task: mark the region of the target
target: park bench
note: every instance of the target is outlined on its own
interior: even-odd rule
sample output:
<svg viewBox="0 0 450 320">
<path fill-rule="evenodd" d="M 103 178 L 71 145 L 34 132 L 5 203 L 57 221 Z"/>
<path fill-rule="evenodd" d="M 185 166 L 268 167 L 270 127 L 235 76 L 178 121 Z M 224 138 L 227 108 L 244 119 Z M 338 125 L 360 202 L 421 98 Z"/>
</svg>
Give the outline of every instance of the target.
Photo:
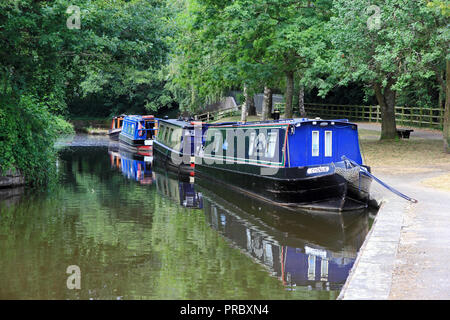
<svg viewBox="0 0 450 320">
<path fill-rule="evenodd" d="M 407 129 L 397 129 L 397 135 L 400 137 L 398 138 L 409 139 L 410 135 L 410 133 L 414 131 L 415 130 Z"/>
</svg>

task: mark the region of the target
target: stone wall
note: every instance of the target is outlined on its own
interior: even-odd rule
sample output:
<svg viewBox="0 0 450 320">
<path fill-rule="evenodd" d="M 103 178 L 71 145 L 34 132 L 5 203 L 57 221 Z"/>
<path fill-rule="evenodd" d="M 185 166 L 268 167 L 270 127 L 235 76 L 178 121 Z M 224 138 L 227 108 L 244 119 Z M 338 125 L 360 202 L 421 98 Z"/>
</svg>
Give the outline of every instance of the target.
<svg viewBox="0 0 450 320">
<path fill-rule="evenodd" d="M 23 175 L 18 171 L 13 172 L 12 170 L 9 170 L 4 173 L 0 174 L 0 188 L 9 188 L 14 187 L 21 186 L 25 184 L 25 179 Z"/>
</svg>

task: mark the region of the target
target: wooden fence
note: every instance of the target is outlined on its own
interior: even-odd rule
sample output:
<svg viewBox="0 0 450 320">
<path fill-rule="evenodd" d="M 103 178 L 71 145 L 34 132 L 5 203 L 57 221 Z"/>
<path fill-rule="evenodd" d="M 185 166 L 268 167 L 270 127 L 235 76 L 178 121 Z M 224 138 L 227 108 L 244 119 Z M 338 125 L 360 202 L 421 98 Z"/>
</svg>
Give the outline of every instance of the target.
<svg viewBox="0 0 450 320">
<path fill-rule="evenodd" d="M 309 103 L 305 103 L 305 110 L 309 118 L 320 117 L 324 119 L 347 119 L 355 121 L 381 122 L 381 111 L 379 106 L 342 105 Z M 443 129 L 444 109 L 434 108 L 404 107 L 396 106 L 396 120 L 398 124 L 410 126 L 426 127 Z M 237 108 L 231 108 L 223 110 L 204 113 L 196 116 L 196 120 L 207 121 L 217 120 L 224 117 L 239 115 L 241 111 Z M 283 114 L 284 112 L 284 103 L 277 103 L 273 106 Z"/>
<path fill-rule="evenodd" d="M 381 122 L 381 111 L 379 106 L 338 105 L 328 104 L 305 103 L 305 110 L 309 118 L 317 117 L 326 118 L 333 118 L 337 119 L 342 118 L 348 119 L 356 121 Z M 396 106 L 395 111 L 397 124 L 424 127 L 436 128 L 443 129 L 444 110 L 437 108 L 428 108 L 408 107 Z"/>
</svg>

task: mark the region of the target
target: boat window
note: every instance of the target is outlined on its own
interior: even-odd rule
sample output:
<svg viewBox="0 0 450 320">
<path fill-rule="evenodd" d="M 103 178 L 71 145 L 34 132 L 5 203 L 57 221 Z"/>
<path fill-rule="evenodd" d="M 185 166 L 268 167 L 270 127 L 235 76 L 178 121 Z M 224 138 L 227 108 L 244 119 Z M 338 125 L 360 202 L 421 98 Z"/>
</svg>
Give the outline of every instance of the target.
<svg viewBox="0 0 450 320">
<path fill-rule="evenodd" d="M 164 139 L 163 137 L 164 142 L 168 143 L 167 142 L 168 140 L 169 129 L 167 126 L 164 131 Z"/>
<path fill-rule="evenodd" d="M 312 131 L 312 156 L 319 156 L 319 131 Z"/>
<path fill-rule="evenodd" d="M 255 145 L 256 132 L 251 132 L 249 140 L 249 156 L 252 156 L 253 154 L 253 152 Z"/>
<path fill-rule="evenodd" d="M 308 255 L 308 280 L 315 280 L 316 266 L 316 256 L 312 255 Z"/>
<path fill-rule="evenodd" d="M 277 139 L 277 132 L 270 132 L 267 144 L 265 156 L 269 158 L 273 158 L 275 154 L 275 151 Z"/>
<path fill-rule="evenodd" d="M 173 140 L 172 139 L 174 129 L 172 128 L 170 128 L 170 131 L 168 137 L 168 144 L 171 145 Z"/>
<path fill-rule="evenodd" d="M 332 131 L 325 131 L 325 157 L 331 157 L 332 155 Z"/>
<path fill-rule="evenodd" d="M 328 281 L 329 269 L 329 263 L 327 259 L 322 259 L 321 262 L 321 281 Z"/>
<path fill-rule="evenodd" d="M 182 136 L 182 129 L 180 128 L 176 128 L 172 136 L 172 141 L 175 145 L 179 143 L 180 143 Z"/>
<path fill-rule="evenodd" d="M 214 149 L 216 153 L 219 152 L 220 148 L 222 145 L 222 135 L 220 131 L 219 131 L 215 133 L 214 142 Z"/>
<path fill-rule="evenodd" d="M 160 140 L 163 140 L 164 138 L 165 130 L 166 128 L 163 124 L 161 127 L 160 125 L 160 130 L 158 135 Z"/>
</svg>

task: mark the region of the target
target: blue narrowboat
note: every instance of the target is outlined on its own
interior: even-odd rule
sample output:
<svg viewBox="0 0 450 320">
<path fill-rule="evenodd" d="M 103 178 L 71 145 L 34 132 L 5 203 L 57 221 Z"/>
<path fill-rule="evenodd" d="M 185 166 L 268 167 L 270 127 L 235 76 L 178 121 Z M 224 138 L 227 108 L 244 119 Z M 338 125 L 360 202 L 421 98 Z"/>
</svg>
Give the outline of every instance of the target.
<svg viewBox="0 0 450 320">
<path fill-rule="evenodd" d="M 159 130 L 153 145 L 153 154 L 155 162 L 161 163 L 168 169 L 183 174 L 193 174 L 195 163 L 195 149 L 199 150 L 202 146 L 207 126 L 206 123 L 172 119 L 159 119 Z"/>
<path fill-rule="evenodd" d="M 122 145 L 132 152 L 149 153 L 152 149 L 153 141 L 158 131 L 158 119 L 151 115 L 146 116 L 130 115 L 123 118 L 123 124 L 122 129 L 119 136 L 119 140 Z"/>
<path fill-rule="evenodd" d="M 372 179 L 343 157 L 350 159 L 370 171 L 369 167 L 363 165 L 359 144 L 357 125 L 346 120 L 326 120 L 301 118 L 276 121 L 216 124 L 208 126 L 203 146 L 196 155 L 195 175 L 225 183 L 245 193 L 283 206 L 317 210 L 337 211 L 354 210 L 367 207 Z"/>
</svg>

